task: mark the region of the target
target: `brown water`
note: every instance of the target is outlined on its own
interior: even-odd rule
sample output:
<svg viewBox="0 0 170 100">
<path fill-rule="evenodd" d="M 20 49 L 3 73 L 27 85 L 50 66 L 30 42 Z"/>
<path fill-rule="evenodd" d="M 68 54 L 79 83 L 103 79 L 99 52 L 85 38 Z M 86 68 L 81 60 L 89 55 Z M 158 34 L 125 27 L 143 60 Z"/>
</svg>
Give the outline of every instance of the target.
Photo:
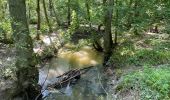
<svg viewBox="0 0 170 100">
<path fill-rule="evenodd" d="M 59 50 L 58 55 L 57 57 L 52 59 L 46 66 L 40 69 L 39 78 L 39 84 L 43 84 L 45 80 L 45 84 L 43 86 L 44 90 L 45 89 L 47 85 L 55 82 L 56 81 L 57 81 L 56 77 L 71 69 L 76 68 L 82 68 L 87 67 L 92 65 L 97 67 L 92 68 L 90 71 L 85 74 L 81 76 L 81 78 L 76 85 L 72 86 L 70 86 L 68 85 L 67 87 L 60 90 L 53 89 L 51 90 L 47 90 L 42 94 L 47 95 L 47 100 L 95 100 L 99 100 L 99 98 L 103 98 L 103 94 L 105 94 L 103 87 L 101 83 L 100 77 L 100 73 L 98 69 L 101 66 L 103 57 L 102 58 L 102 54 L 97 52 L 90 47 L 89 46 L 85 46 L 76 51 L 72 49 L 76 46 L 67 44 L 65 47 Z M 58 92 L 61 91 L 62 91 L 62 93 Z M 46 79 L 47 76 L 47 80 Z"/>
</svg>

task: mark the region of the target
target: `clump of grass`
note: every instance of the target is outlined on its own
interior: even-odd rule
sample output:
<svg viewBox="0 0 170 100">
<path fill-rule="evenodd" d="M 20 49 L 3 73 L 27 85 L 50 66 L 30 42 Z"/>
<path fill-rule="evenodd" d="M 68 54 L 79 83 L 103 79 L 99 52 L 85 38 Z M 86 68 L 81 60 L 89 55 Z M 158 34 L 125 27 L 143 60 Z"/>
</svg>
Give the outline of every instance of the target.
<svg viewBox="0 0 170 100">
<path fill-rule="evenodd" d="M 170 98 L 170 66 L 166 66 L 168 67 L 154 68 L 145 67 L 143 71 L 136 71 L 131 73 L 124 76 L 122 81 L 117 87 L 117 91 L 123 91 L 131 89 L 132 90 L 137 90 L 139 92 L 139 96 L 141 100 L 169 100 Z"/>
</svg>

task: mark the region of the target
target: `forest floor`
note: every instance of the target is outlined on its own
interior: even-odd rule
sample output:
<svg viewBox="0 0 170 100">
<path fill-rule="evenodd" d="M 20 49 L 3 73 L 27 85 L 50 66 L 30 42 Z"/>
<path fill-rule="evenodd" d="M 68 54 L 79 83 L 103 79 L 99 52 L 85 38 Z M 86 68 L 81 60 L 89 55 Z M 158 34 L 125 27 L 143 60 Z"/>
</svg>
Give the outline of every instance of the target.
<svg viewBox="0 0 170 100">
<path fill-rule="evenodd" d="M 119 100 L 131 100 L 135 98 L 138 98 L 139 93 L 133 90 L 133 89 L 129 90 L 119 84 L 121 83 L 124 77 L 132 72 L 136 71 L 140 71 L 144 69 L 143 65 L 144 66 L 150 66 L 156 68 L 160 67 L 161 66 L 169 66 L 170 64 L 170 35 L 166 34 L 150 33 L 149 32 L 138 36 L 128 34 L 124 34 L 127 36 L 120 36 L 119 39 L 119 44 L 115 50 L 114 51 L 109 63 L 109 67 L 105 69 L 104 68 L 104 73 L 108 78 L 108 82 L 107 82 L 110 88 L 108 91 L 109 95 L 111 93 L 112 97 L 116 98 Z M 10 88 L 12 83 L 11 79 L 12 80 L 15 80 L 15 77 L 12 76 L 16 76 L 13 73 L 15 70 L 14 64 L 15 60 L 15 51 L 13 48 L 13 46 L 9 45 L 0 44 L 0 97 L 2 97 L 3 93 L 2 93 L 6 88 Z"/>
<path fill-rule="evenodd" d="M 165 68 L 165 72 L 169 67 L 170 69 L 170 35 L 168 34 L 164 34 L 152 33 L 149 32 L 142 34 L 139 36 L 132 35 L 130 34 L 126 34 L 126 36 L 120 37 L 120 43 L 118 47 L 113 51 L 113 54 L 110 61 L 110 66 L 111 66 L 106 73 L 115 73 L 109 77 L 109 81 L 108 81 L 110 85 L 112 95 L 115 96 L 116 99 L 121 100 L 133 100 L 131 99 L 137 100 L 141 99 L 141 96 L 146 95 L 144 96 L 148 96 L 148 98 L 142 98 L 145 99 L 158 100 L 153 97 L 153 94 L 149 93 L 147 95 L 147 91 L 140 90 L 135 87 L 141 87 L 148 88 L 145 86 L 140 86 L 146 83 L 142 82 L 138 82 L 136 81 L 149 81 L 152 85 L 152 81 L 151 79 L 146 77 L 146 76 L 150 77 L 152 75 L 156 75 L 151 77 L 155 78 L 154 77 L 159 77 L 160 79 L 164 79 L 161 77 L 166 77 L 167 81 L 169 81 L 167 75 L 167 74 L 163 76 L 163 74 L 161 74 L 155 72 L 161 68 Z M 157 81 L 163 81 L 156 78 L 152 80 L 156 83 Z M 145 70 L 150 70 L 150 72 L 146 74 Z M 141 94 L 141 91 L 144 93 L 146 94 Z M 164 71 L 160 71 L 160 73 L 162 72 Z"/>
<path fill-rule="evenodd" d="M 4 97 L 0 99 L 6 100 L 5 99 L 7 96 L 6 91 L 7 93 L 6 89 L 9 89 L 13 87 L 12 85 L 13 81 L 11 80 L 15 80 L 14 76 L 15 76 L 13 72 L 14 72 L 15 68 L 14 66 L 15 62 L 15 51 L 13 47 L 13 46 L 10 45 L 0 44 L 0 97 Z"/>
</svg>

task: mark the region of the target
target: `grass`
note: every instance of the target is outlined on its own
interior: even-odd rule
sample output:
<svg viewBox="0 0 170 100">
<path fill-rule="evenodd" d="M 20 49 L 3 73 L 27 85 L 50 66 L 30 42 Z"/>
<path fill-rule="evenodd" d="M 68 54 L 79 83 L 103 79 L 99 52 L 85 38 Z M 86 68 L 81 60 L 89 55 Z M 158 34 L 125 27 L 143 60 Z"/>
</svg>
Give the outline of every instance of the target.
<svg viewBox="0 0 170 100">
<path fill-rule="evenodd" d="M 144 70 L 135 71 L 131 73 L 124 76 L 123 77 L 123 81 L 117 86 L 117 90 L 119 91 L 123 91 L 131 89 L 132 90 L 140 92 L 138 93 L 141 100 L 169 100 L 170 98 L 170 65 L 166 66 L 164 66 L 160 68 L 153 68 L 145 67 Z"/>
<path fill-rule="evenodd" d="M 137 66 L 143 66 L 145 64 L 154 65 L 158 65 L 168 63 L 170 62 L 170 52 L 166 51 L 150 50 L 143 49 L 143 50 L 136 51 L 136 52 L 133 56 L 129 57 L 128 62 L 133 65 L 133 64 Z"/>
<path fill-rule="evenodd" d="M 170 43 L 169 36 L 164 37 L 163 38 L 164 34 L 144 34 L 141 36 L 136 37 L 131 35 L 124 37 L 120 37 L 120 41 L 121 41 L 120 45 L 114 51 L 112 56 L 110 60 L 115 66 L 116 67 L 123 69 L 121 70 L 131 69 L 133 65 L 134 70 L 126 71 L 120 76 L 121 82 L 117 85 L 116 89 L 117 93 L 125 93 L 126 95 L 127 90 L 130 94 L 133 90 L 135 96 L 141 100 L 170 100 Z"/>
<path fill-rule="evenodd" d="M 135 39 L 131 38 L 130 37 L 131 40 L 128 38 L 124 40 L 114 52 L 111 58 L 111 62 L 115 64 L 117 67 L 132 66 L 142 66 L 147 64 L 148 65 L 154 66 L 167 63 L 170 63 L 170 40 L 166 39 L 159 39 L 159 36 L 154 36 L 156 37 L 150 36 L 152 37 L 146 36 L 148 37 L 133 38 Z"/>
</svg>

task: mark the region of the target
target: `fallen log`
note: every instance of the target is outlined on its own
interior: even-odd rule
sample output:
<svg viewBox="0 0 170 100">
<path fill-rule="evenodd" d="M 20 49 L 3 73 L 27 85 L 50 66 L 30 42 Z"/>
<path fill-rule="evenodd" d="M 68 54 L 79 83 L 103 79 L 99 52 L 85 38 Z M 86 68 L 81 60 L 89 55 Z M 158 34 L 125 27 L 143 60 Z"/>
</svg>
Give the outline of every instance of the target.
<svg viewBox="0 0 170 100">
<path fill-rule="evenodd" d="M 73 84 L 74 84 L 80 79 L 82 74 L 86 73 L 87 71 L 93 67 L 95 66 L 90 66 L 85 68 L 79 69 L 73 69 L 61 75 L 56 77 L 57 79 L 58 77 L 58 81 L 57 81 L 53 84 L 49 84 L 47 87 L 59 89 L 67 86 L 67 84 L 70 84 L 68 83 Z"/>
</svg>

